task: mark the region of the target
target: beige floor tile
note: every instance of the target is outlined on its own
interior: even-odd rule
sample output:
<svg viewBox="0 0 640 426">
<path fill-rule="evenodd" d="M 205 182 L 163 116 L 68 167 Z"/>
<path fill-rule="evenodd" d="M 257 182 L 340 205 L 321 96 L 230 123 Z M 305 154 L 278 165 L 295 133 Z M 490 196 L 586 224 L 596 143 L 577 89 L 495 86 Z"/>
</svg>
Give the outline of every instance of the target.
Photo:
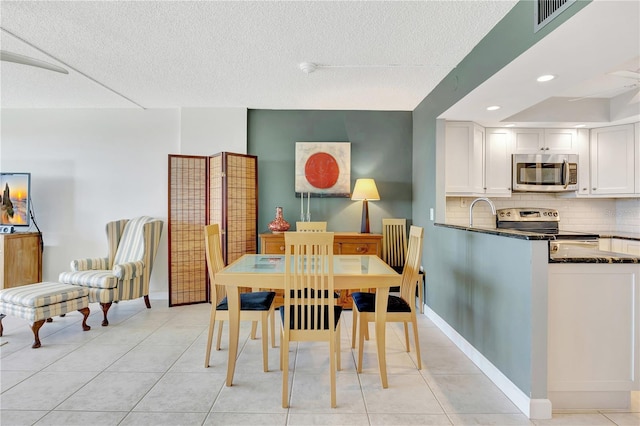
<svg viewBox="0 0 640 426">
<path fill-rule="evenodd" d="M 378 413 L 387 414 L 391 413 L 406 414 L 443 414 L 444 410 L 421 375 L 389 375 L 389 388 L 383 389 L 378 374 L 361 374 L 360 379 L 366 407 L 368 413 Z"/>
<path fill-rule="evenodd" d="M 138 345 L 132 349 L 108 367 L 105 371 L 112 372 L 166 372 L 187 349 L 181 346 L 163 345 Z"/>
<path fill-rule="evenodd" d="M 428 378 L 429 385 L 438 400 L 442 405 L 446 413 L 471 414 L 493 414 L 520 413 L 516 407 L 486 376 L 479 374 L 465 374 L 463 375 L 433 375 Z"/>
<path fill-rule="evenodd" d="M 537 426 L 575 425 L 576 426 L 610 426 L 615 425 L 615 423 L 606 418 L 603 414 L 596 413 L 591 414 L 589 413 L 561 414 L 553 413 L 552 419 L 544 420 L 532 420 L 532 423 Z"/>
<path fill-rule="evenodd" d="M 38 411 L 16 410 L 12 410 L 2 409 L 0 412 L 0 425 L 23 426 L 30 426 L 46 415 L 49 411 Z"/>
<path fill-rule="evenodd" d="M 157 426 L 198 425 L 202 425 L 207 413 L 196 413 L 180 412 L 176 413 L 158 412 L 131 412 L 126 416 L 122 422 L 118 423 L 118 426 Z"/>
<path fill-rule="evenodd" d="M 616 425 L 623 426 L 636 426 L 640 425 L 640 413 L 635 412 L 633 413 L 603 413 L 609 420 L 613 421 Z"/>
<path fill-rule="evenodd" d="M 396 413 L 392 414 L 388 413 L 369 413 L 370 424 L 375 426 L 392 425 L 419 426 L 449 426 L 452 424 L 446 414 L 408 414 Z"/>
<path fill-rule="evenodd" d="M 103 372 L 89 382 L 82 388 L 56 407 L 57 410 L 98 411 L 131 411 L 157 382 L 161 378 L 161 373 L 109 372 Z"/>
<path fill-rule="evenodd" d="M 128 413 L 125 411 L 120 412 L 116 411 L 109 412 L 99 411 L 57 411 L 55 410 L 50 412 L 36 423 L 34 426 L 84 426 L 88 425 L 103 426 L 118 425 L 120 422 Z"/>
<path fill-rule="evenodd" d="M 287 413 L 281 413 L 277 414 L 271 413 L 241 413 L 229 412 L 225 413 L 211 412 L 208 416 L 203 424 L 205 426 L 223 425 L 228 426 L 271 426 L 283 426 L 287 424 Z"/>
<path fill-rule="evenodd" d="M 523 414 L 448 414 L 451 421 L 454 426 L 487 426 L 491 425 L 498 426 L 530 426 L 534 424 Z"/>
<path fill-rule="evenodd" d="M 225 381 L 226 375 L 220 374 L 180 373 L 166 373 L 149 391 L 135 407 L 133 411 L 138 412 L 196 412 L 208 413 Z"/>
<path fill-rule="evenodd" d="M 341 373 L 336 375 L 336 408 L 331 408 L 330 389 L 330 378 L 328 370 L 324 373 L 320 374 L 298 373 L 293 374 L 293 382 L 289 389 L 289 405 L 291 414 L 310 413 L 325 413 L 329 414 L 342 413 L 366 413 L 365 407 L 357 373 Z M 278 389 L 281 395 L 281 385 Z"/>
<path fill-rule="evenodd" d="M 359 414 L 355 413 L 293 413 L 289 415 L 287 424 L 292 426 L 299 425 L 325 425 L 329 426 L 333 425 L 337 426 L 350 425 L 370 425 L 369 420 L 366 413 Z"/>
</svg>

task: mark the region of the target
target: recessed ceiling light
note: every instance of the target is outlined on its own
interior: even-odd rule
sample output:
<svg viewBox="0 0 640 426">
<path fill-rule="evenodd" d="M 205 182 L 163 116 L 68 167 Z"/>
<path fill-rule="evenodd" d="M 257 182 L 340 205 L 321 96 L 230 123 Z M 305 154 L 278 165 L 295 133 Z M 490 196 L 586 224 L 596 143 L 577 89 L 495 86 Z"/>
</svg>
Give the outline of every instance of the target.
<svg viewBox="0 0 640 426">
<path fill-rule="evenodd" d="M 580 128 L 585 127 L 585 124 L 579 124 L 574 126 L 577 128 Z"/>
<path fill-rule="evenodd" d="M 506 125 L 504 126 L 506 127 L 515 127 L 515 124 L 508 124 Z"/>
<path fill-rule="evenodd" d="M 548 74 L 546 75 L 542 75 L 537 78 L 537 81 L 540 82 L 546 82 L 554 79 L 555 77 L 554 75 Z"/>
<path fill-rule="evenodd" d="M 489 111 L 492 111 L 500 109 L 500 106 L 494 105 L 495 106 L 491 106 L 487 107 L 488 112 Z"/>
</svg>

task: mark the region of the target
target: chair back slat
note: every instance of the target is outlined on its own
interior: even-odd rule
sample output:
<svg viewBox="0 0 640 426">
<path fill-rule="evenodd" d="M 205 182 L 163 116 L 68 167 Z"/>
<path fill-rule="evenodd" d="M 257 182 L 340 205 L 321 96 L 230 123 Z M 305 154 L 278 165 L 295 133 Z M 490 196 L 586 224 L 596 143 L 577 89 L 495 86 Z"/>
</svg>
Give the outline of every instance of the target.
<svg viewBox="0 0 640 426">
<path fill-rule="evenodd" d="M 404 267 L 407 249 L 407 244 L 406 219 L 400 218 L 383 218 L 382 221 L 383 233 L 382 250 L 383 260 L 389 265 L 393 267 Z"/>
<path fill-rule="evenodd" d="M 221 244 L 221 236 L 218 223 L 204 226 L 205 242 L 205 249 L 206 261 L 210 283 L 210 299 L 213 304 L 218 304 L 226 295 L 226 287 L 215 285 L 215 276 L 217 272 L 224 268 L 225 264 L 223 258 Z"/>
<path fill-rule="evenodd" d="M 299 221 L 296 224 L 296 232 L 326 232 L 327 226 L 327 222 L 325 221 L 303 222 Z"/>
<path fill-rule="evenodd" d="M 285 332 L 296 331 L 306 332 L 313 331 L 326 331 L 333 330 L 332 324 L 335 324 L 334 309 L 333 252 L 333 244 L 334 234 L 323 232 L 285 232 L 285 247 L 284 324 Z"/>
<path fill-rule="evenodd" d="M 404 300 L 408 301 L 413 311 L 415 308 L 415 300 L 416 282 L 418 281 L 420 262 L 421 262 L 424 230 L 422 227 L 410 226 L 409 239 L 406 259 L 402 275 L 402 281 L 400 290 L 401 296 Z"/>
</svg>

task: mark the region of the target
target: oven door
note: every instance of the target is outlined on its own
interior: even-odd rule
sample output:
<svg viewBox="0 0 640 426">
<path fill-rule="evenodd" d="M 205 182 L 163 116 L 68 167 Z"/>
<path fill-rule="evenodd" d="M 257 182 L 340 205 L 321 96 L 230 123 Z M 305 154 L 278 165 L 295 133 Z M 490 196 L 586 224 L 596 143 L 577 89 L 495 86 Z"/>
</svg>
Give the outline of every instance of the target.
<svg viewBox="0 0 640 426">
<path fill-rule="evenodd" d="M 554 192 L 577 191 L 577 155 L 552 155 L 532 154 L 528 155 L 518 154 L 513 155 L 512 174 L 513 178 L 512 185 L 513 191 L 528 192 Z"/>
</svg>

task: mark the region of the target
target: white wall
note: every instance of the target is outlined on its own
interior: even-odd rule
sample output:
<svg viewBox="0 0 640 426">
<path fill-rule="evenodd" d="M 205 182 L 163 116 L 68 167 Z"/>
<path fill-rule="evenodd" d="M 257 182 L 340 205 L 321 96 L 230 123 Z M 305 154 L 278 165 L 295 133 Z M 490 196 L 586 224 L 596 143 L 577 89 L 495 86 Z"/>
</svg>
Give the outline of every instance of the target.
<svg viewBox="0 0 640 426">
<path fill-rule="evenodd" d="M 246 152 L 246 109 L 189 109 L 182 114 L 179 109 L 140 110 L 136 109 L 2 109 L 1 114 L 0 171 L 26 171 L 32 173 L 32 200 L 36 221 L 42 233 L 45 247 L 43 257 L 43 280 L 56 281 L 60 272 L 69 270 L 69 262 L 75 258 L 105 256 L 106 252 L 105 224 L 109 221 L 141 215 L 150 215 L 165 220 L 165 225 L 151 280 L 151 292 L 166 298 L 168 293 L 167 238 L 167 154 L 182 154 L 207 155 L 222 151 Z"/>
</svg>

